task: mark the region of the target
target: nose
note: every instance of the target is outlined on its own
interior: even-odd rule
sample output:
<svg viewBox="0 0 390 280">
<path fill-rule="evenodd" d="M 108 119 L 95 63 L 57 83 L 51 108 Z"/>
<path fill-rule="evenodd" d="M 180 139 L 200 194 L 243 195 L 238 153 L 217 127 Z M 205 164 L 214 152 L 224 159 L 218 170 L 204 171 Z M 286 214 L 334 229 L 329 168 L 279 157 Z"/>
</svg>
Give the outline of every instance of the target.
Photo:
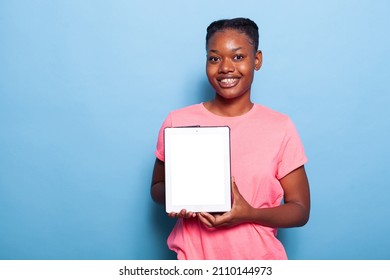
<svg viewBox="0 0 390 280">
<path fill-rule="evenodd" d="M 234 72 L 234 64 L 228 59 L 223 59 L 220 64 L 219 71 L 221 73 L 225 73 Z"/>
</svg>

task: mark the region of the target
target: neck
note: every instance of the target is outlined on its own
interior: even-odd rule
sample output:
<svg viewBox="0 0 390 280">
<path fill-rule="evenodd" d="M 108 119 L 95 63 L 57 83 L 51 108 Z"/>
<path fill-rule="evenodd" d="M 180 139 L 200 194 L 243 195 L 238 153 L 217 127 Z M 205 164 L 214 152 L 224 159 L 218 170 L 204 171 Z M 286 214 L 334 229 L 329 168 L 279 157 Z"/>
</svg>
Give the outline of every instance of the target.
<svg viewBox="0 0 390 280">
<path fill-rule="evenodd" d="M 253 104 L 248 96 L 248 98 L 234 99 L 226 99 L 222 98 L 218 95 L 216 95 L 215 99 L 207 102 L 206 101 L 205 106 L 208 110 L 217 115 L 229 117 L 233 117 L 242 115 L 246 113 L 252 109 L 253 105 Z"/>
</svg>

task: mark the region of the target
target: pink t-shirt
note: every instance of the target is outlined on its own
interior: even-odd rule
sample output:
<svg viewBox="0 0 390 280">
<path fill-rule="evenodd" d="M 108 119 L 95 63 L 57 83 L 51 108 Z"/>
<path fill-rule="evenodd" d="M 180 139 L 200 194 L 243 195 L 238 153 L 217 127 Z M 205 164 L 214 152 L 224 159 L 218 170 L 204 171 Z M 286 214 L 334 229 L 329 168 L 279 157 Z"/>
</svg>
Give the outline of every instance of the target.
<svg viewBox="0 0 390 280">
<path fill-rule="evenodd" d="M 300 139 L 294 126 L 289 117 L 258 104 L 254 105 L 250 111 L 243 115 L 236 117 L 224 117 L 216 115 L 207 110 L 202 104 L 196 104 L 171 112 L 161 127 L 157 144 L 156 157 L 164 162 L 163 129 L 167 127 L 201 125 L 202 126 L 229 126 L 231 130 L 231 170 L 239 190 L 248 203 L 257 208 L 266 208 L 280 205 L 283 198 L 283 190 L 278 180 L 306 163 L 307 159 Z M 266 227 L 257 224 L 247 223 L 230 228 L 209 229 L 196 218 L 193 219 L 179 219 L 168 238 L 168 247 L 176 252 L 178 259 L 215 259 L 287 259 L 286 253 L 282 244 L 276 237 L 277 229 Z"/>
</svg>

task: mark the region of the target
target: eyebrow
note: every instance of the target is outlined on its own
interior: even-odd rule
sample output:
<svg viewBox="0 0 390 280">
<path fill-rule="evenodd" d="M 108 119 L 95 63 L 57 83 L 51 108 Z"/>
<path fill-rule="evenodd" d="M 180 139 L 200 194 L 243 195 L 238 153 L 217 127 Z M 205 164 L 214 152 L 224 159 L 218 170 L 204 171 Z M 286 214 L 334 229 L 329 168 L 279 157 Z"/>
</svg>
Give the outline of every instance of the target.
<svg viewBox="0 0 390 280">
<path fill-rule="evenodd" d="M 230 51 L 235 52 L 236 52 L 244 48 L 240 47 L 237 47 L 239 48 L 234 48 Z M 219 53 L 219 51 L 217 50 L 212 49 L 208 51 L 214 53 Z"/>
</svg>

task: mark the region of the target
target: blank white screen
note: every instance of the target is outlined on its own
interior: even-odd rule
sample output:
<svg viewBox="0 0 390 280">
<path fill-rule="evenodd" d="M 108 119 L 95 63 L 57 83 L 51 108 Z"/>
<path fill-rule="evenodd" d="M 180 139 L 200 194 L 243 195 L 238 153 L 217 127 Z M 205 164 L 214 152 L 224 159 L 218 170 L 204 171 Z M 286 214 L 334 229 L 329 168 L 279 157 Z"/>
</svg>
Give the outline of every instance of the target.
<svg viewBox="0 0 390 280">
<path fill-rule="evenodd" d="M 230 209 L 230 154 L 229 131 L 229 127 L 203 127 L 199 128 L 174 128 L 166 129 L 165 134 L 165 157 L 166 179 L 167 211 L 179 211 L 182 209 L 186 209 L 190 211 L 226 211 Z"/>
<path fill-rule="evenodd" d="M 224 154 L 223 139 L 222 135 L 215 135 L 199 134 L 197 135 L 178 135 L 172 139 L 171 143 L 174 148 L 171 153 L 171 162 L 173 167 L 171 175 L 172 183 L 172 203 L 177 205 L 184 204 L 190 205 L 205 204 L 224 204 Z"/>
</svg>

